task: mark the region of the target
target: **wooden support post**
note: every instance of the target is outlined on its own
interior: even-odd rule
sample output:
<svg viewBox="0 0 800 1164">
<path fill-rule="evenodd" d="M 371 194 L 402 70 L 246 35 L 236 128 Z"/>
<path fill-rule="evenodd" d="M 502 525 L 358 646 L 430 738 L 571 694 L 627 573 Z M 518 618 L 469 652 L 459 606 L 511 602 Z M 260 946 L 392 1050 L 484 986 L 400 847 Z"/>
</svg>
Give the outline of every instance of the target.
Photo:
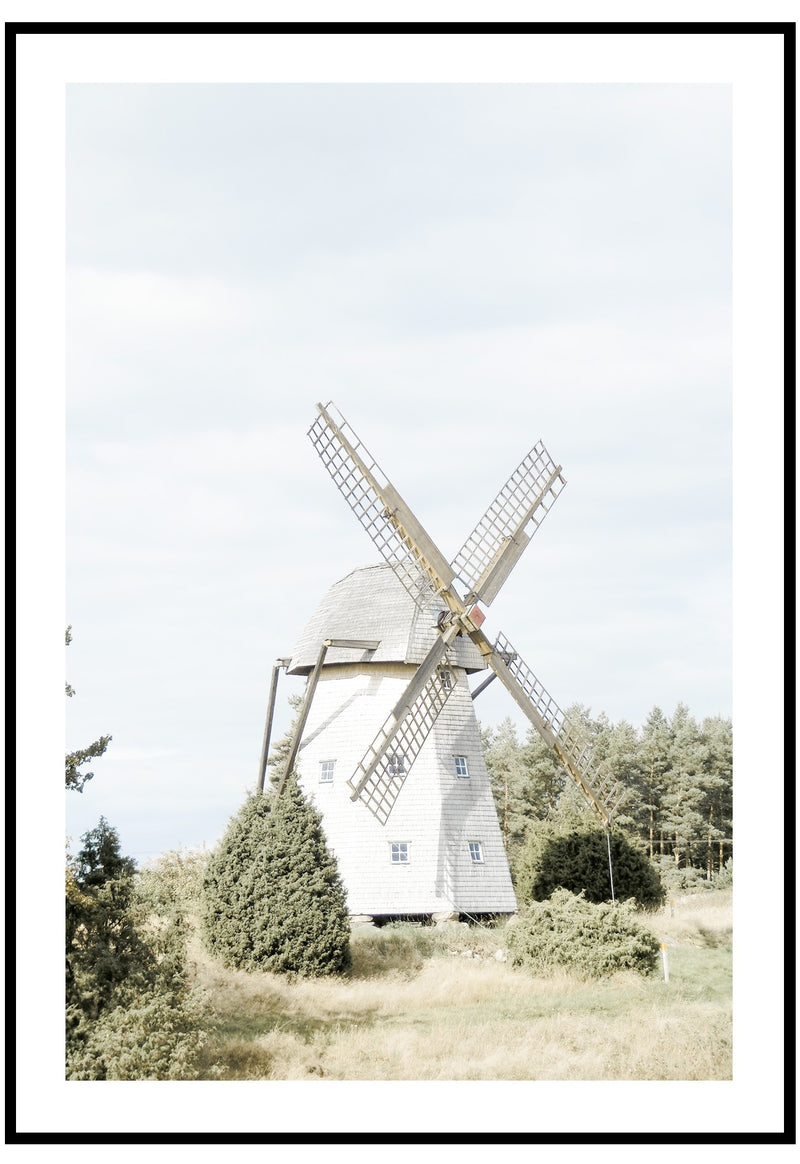
<svg viewBox="0 0 800 1164">
<path fill-rule="evenodd" d="M 492 681 L 497 678 L 496 674 L 493 671 L 489 676 L 476 687 L 474 691 L 471 692 L 471 699 L 474 701 L 480 693 L 481 694 Z"/>
<path fill-rule="evenodd" d="M 326 654 L 330 647 L 335 647 L 373 652 L 379 647 L 381 641 L 363 640 L 335 639 L 328 638 L 322 643 L 318 657 L 308 680 L 300 713 L 289 751 L 285 768 L 276 790 L 278 796 L 282 793 L 288 776 L 293 769 L 303 732 Z"/>
<path fill-rule="evenodd" d="M 309 677 L 296 728 L 291 743 L 284 771 L 277 789 L 278 796 L 282 793 L 288 776 L 293 769 L 306 721 L 330 640 L 326 640 L 322 645 L 315 665 Z"/>
<path fill-rule="evenodd" d="M 258 791 L 264 793 L 265 776 L 268 759 L 268 755 L 275 704 L 278 679 L 280 669 L 288 665 L 289 659 L 278 659 L 273 667 L 271 681 L 266 720 L 259 767 Z"/>
</svg>

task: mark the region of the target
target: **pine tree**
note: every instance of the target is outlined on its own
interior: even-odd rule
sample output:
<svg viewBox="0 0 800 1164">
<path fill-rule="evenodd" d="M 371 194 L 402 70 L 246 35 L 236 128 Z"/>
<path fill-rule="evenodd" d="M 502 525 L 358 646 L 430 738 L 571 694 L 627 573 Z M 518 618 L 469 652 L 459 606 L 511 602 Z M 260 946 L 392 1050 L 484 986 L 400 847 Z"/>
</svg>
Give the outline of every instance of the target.
<svg viewBox="0 0 800 1164">
<path fill-rule="evenodd" d="M 209 950 L 225 964 L 239 968 L 316 976 L 341 972 L 350 965 L 349 928 L 345 890 L 323 832 L 320 813 L 305 798 L 292 775 L 280 797 L 273 793 L 250 795 L 210 859 L 204 882 L 204 937 Z"/>
<path fill-rule="evenodd" d="M 671 737 L 664 791 L 661 799 L 663 828 L 670 835 L 672 843 L 672 858 L 676 867 L 682 866 L 687 868 L 693 864 L 692 859 L 696 845 L 702 836 L 703 824 L 702 804 L 704 799 L 701 776 L 706 764 L 706 750 L 697 725 L 685 704 L 679 702 L 670 722 Z"/>
<path fill-rule="evenodd" d="M 703 809 L 705 821 L 706 865 L 709 880 L 725 868 L 726 852 L 732 832 L 732 725 L 730 720 L 719 717 L 709 717 L 702 722 L 702 733 L 706 746 L 706 764 L 703 776 L 703 784 L 705 795 Z"/>
</svg>

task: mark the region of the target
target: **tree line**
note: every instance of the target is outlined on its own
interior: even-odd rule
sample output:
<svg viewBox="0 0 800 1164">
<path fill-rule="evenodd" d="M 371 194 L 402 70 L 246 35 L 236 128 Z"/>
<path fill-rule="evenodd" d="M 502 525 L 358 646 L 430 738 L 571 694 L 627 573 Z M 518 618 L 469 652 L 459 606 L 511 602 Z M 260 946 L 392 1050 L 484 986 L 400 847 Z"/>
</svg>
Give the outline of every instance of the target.
<svg viewBox="0 0 800 1164">
<path fill-rule="evenodd" d="M 624 720 L 614 724 L 604 712 L 594 718 L 584 705 L 572 705 L 566 716 L 590 742 L 594 757 L 603 763 L 626 790 L 613 824 L 656 864 L 667 886 L 676 888 L 700 881 L 717 882 L 731 875 L 732 861 L 732 720 L 715 715 L 698 722 L 681 702 L 670 717 L 654 706 L 640 730 Z M 530 838 L 545 823 L 562 830 L 585 826 L 591 821 L 582 796 L 550 749 L 531 727 L 521 739 L 513 722 L 507 718 L 496 728 L 483 728 L 482 738 L 503 838 L 514 871 Z"/>
</svg>

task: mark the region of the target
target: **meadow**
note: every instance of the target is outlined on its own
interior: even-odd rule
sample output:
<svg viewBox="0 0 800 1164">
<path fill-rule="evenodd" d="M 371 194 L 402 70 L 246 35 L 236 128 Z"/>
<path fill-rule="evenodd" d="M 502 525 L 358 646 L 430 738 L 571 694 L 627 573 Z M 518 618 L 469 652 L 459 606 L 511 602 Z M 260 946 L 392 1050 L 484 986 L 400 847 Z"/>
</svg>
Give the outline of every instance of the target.
<svg viewBox="0 0 800 1164">
<path fill-rule="evenodd" d="M 730 889 L 679 897 L 656 913 L 639 915 L 667 947 L 669 981 L 664 981 L 663 964 L 651 978 L 628 972 L 588 981 L 566 972 L 536 978 L 505 961 L 505 928 L 450 923 L 441 927 L 397 923 L 383 928 L 359 927 L 352 932 L 352 969 L 342 978 L 303 979 L 228 969 L 208 956 L 196 935 L 190 946 L 193 973 L 207 995 L 215 1026 L 204 1049 L 201 1079 L 239 1080 L 729 1080 L 732 1072 L 732 914 Z"/>
</svg>

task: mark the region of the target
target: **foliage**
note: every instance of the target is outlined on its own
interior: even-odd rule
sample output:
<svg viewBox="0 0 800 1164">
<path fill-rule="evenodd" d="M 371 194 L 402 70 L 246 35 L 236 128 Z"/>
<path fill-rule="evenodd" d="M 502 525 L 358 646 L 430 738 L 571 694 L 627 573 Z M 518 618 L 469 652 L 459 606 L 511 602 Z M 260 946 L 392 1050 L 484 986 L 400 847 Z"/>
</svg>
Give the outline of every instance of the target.
<svg viewBox="0 0 800 1164">
<path fill-rule="evenodd" d="M 676 865 L 673 858 L 664 856 L 658 859 L 657 863 L 661 880 L 667 895 L 672 896 L 676 894 L 693 893 L 712 890 L 715 886 L 706 879 L 704 870 L 693 866 L 686 866 Z"/>
<path fill-rule="evenodd" d="M 618 831 L 607 834 L 604 830 L 584 827 L 561 831 L 555 826 L 545 824 L 532 828 L 526 845 L 515 867 L 515 886 L 518 898 L 523 903 L 546 900 L 557 887 L 576 893 L 584 893 L 587 901 L 597 903 L 615 898 L 620 900 L 633 899 L 640 908 L 654 909 L 663 904 L 665 895 L 657 871 L 647 857 Z M 609 869 L 609 842 L 611 853 L 611 869 Z M 613 874 L 613 895 L 611 882 Z"/>
<path fill-rule="evenodd" d="M 290 750 L 299 721 L 304 696 L 298 693 L 291 693 L 287 699 L 292 712 L 292 719 L 285 733 L 270 749 L 267 768 L 270 787 L 277 788 L 284 773 Z"/>
<path fill-rule="evenodd" d="M 101 737 L 85 748 L 76 750 L 67 754 L 65 760 L 65 787 L 82 793 L 84 785 L 95 775 L 91 771 L 85 772 L 80 771 L 86 763 L 103 755 L 112 738 L 110 735 Z M 68 647 L 72 640 L 71 626 L 67 626 L 65 634 L 65 643 Z M 75 696 L 75 691 L 68 682 L 64 687 L 67 697 Z"/>
<path fill-rule="evenodd" d="M 83 835 L 83 848 L 67 867 L 66 894 L 66 1078 L 76 1080 L 135 1079 L 196 1079 L 195 1061 L 207 1035 L 201 1024 L 203 1003 L 191 983 L 186 962 L 186 929 L 174 919 L 155 918 L 137 893 L 135 862 L 121 853 L 118 834 L 103 817 L 96 828 Z"/>
<path fill-rule="evenodd" d="M 722 869 L 720 869 L 715 878 L 714 884 L 716 889 L 721 890 L 731 888 L 733 884 L 733 859 L 729 857 Z"/>
<path fill-rule="evenodd" d="M 698 723 L 680 702 L 670 718 L 655 706 L 639 731 L 624 720 L 614 724 L 603 713 L 593 718 L 588 708 L 577 704 L 567 709 L 565 720 L 582 738 L 594 759 L 627 791 L 615 815 L 614 826 L 640 845 L 655 863 L 667 858 L 678 869 L 688 870 L 683 879 L 703 878 L 713 884 L 732 851 L 732 721 L 712 716 Z M 524 850 L 542 821 L 562 831 L 587 829 L 594 820 L 574 782 L 568 779 L 552 751 L 531 727 L 524 740 L 518 739 L 512 720 L 506 720 L 496 729 L 484 729 L 482 737 L 503 836 L 512 870 L 524 863 Z"/>
<path fill-rule="evenodd" d="M 534 974 L 546 974 L 565 968 L 583 978 L 595 978 L 630 969 L 646 976 L 656 968 L 660 945 L 654 934 L 637 921 L 632 902 L 592 904 L 581 894 L 577 896 L 564 889 L 558 889 L 544 902 L 533 902 L 507 932 L 507 943 L 512 965 L 523 967 Z"/>
<path fill-rule="evenodd" d="M 346 970 L 350 962 L 349 927 L 345 892 L 334 857 L 327 847 L 319 812 L 309 803 L 292 776 L 281 795 L 257 793 L 249 796 L 209 861 L 204 883 L 203 932 L 208 949 L 227 966 L 310 976 L 333 974 Z"/>
<path fill-rule="evenodd" d="M 181 917 L 186 914 L 197 914 L 201 908 L 204 878 L 210 855 L 205 849 L 178 849 L 161 854 L 156 861 L 144 867 L 139 874 L 137 881 L 137 892 L 141 900 L 146 903 L 157 914 Z"/>
</svg>

